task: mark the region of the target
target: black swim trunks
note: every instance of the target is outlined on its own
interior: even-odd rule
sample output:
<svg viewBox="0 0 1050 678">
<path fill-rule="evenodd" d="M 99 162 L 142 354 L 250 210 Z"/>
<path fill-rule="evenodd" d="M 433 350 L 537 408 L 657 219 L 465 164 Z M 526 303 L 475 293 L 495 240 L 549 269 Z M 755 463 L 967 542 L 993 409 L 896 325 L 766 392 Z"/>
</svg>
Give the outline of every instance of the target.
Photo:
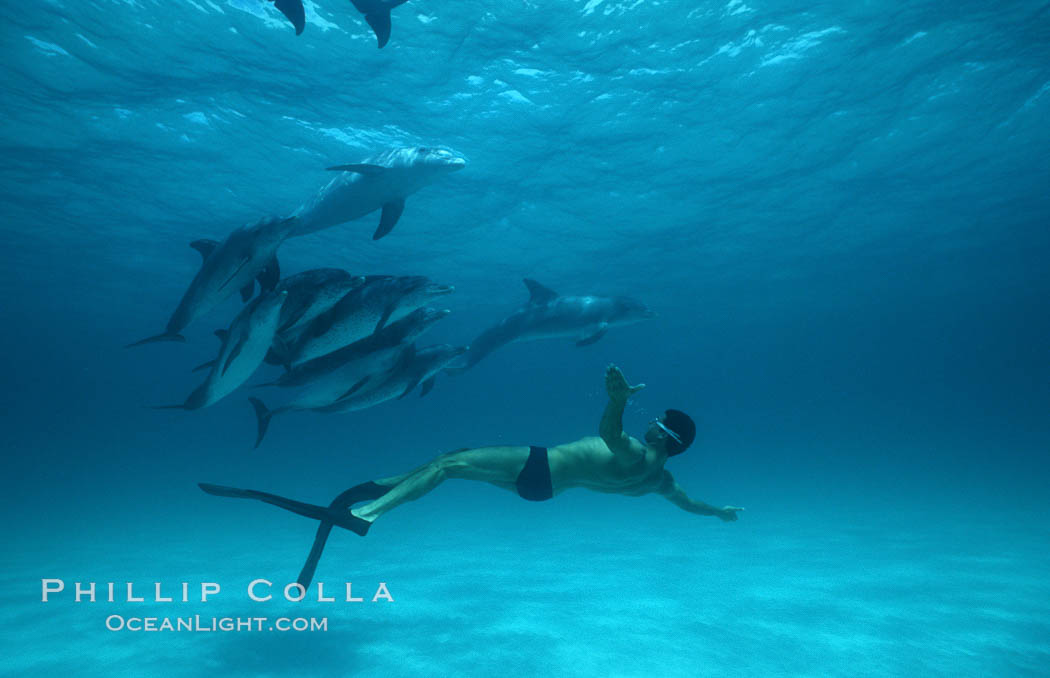
<svg viewBox="0 0 1050 678">
<path fill-rule="evenodd" d="M 532 446 L 527 460 L 516 481 L 517 490 L 521 498 L 532 501 L 543 501 L 553 497 L 552 483 L 547 448 Z"/>
</svg>

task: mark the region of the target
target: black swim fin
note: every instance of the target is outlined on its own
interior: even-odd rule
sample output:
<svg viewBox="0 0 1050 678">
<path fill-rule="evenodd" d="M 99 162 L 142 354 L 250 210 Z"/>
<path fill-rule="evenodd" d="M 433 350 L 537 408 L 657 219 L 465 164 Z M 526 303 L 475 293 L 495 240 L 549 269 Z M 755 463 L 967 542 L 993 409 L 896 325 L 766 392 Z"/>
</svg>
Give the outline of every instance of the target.
<svg viewBox="0 0 1050 678">
<path fill-rule="evenodd" d="M 355 503 L 377 499 L 387 493 L 393 486 L 383 486 L 370 481 L 350 488 L 339 495 L 326 508 L 255 490 L 235 488 L 205 483 L 197 483 L 205 493 L 224 497 L 254 499 L 277 506 L 306 517 L 321 520 L 310 552 L 297 580 L 303 587 L 309 587 L 328 538 L 333 526 L 342 527 L 362 536 L 366 535 L 372 523 L 352 515 L 349 509 Z"/>
<path fill-rule="evenodd" d="M 350 488 L 339 495 L 329 504 L 329 509 L 343 514 L 350 515 L 349 509 L 355 503 L 377 499 L 387 493 L 393 486 L 382 486 L 370 481 Z M 334 523 L 322 521 L 318 528 L 310 552 L 296 581 L 304 587 L 308 589 Z M 365 524 L 362 532 L 354 531 L 364 537 L 372 523 L 349 516 Z"/>
<path fill-rule="evenodd" d="M 305 517 L 316 519 L 332 525 L 336 525 L 363 535 L 370 528 L 370 523 L 354 516 L 348 511 L 337 511 L 329 508 L 301 502 L 277 495 L 248 489 L 235 488 L 204 483 L 198 483 L 199 487 L 207 493 L 217 496 L 236 498 L 255 499 L 284 509 Z"/>
</svg>

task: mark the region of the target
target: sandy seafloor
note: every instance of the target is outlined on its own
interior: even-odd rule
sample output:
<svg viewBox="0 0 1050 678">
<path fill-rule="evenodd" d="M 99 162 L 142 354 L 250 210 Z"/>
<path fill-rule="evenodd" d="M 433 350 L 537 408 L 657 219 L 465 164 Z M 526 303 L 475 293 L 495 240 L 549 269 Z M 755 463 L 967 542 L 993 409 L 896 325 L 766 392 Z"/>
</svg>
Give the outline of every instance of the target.
<svg viewBox="0 0 1050 678">
<path fill-rule="evenodd" d="M 306 602 L 290 603 L 280 597 L 280 586 L 294 579 L 313 533 L 308 521 L 248 502 L 218 514 L 209 526 L 197 520 L 172 534 L 146 528 L 127 534 L 32 536 L 5 557 L 4 589 L 20 594 L 3 602 L 3 615 L 24 640 L 6 651 L 0 667 L 9 676 L 268 676 L 291 675 L 414 676 L 485 676 L 1042 675 L 1050 658 L 1045 639 L 1050 636 L 1050 561 L 1046 523 L 995 512 L 962 516 L 888 508 L 886 514 L 788 513 L 766 505 L 734 525 L 678 513 L 655 497 L 637 499 L 628 512 L 610 503 L 612 521 L 565 519 L 554 505 L 612 499 L 580 492 L 545 505 L 500 506 L 501 512 L 428 513 L 424 501 L 379 521 L 365 540 L 345 532 L 334 534 Z M 219 617 L 267 617 L 266 631 L 111 632 L 105 628 L 108 615 L 128 617 Z M 102 599 L 106 581 L 132 579 L 150 603 L 72 602 L 72 581 L 86 572 L 95 576 Z M 189 581 L 192 599 L 203 581 L 220 583 L 222 590 L 207 602 L 152 603 L 152 584 L 161 578 L 163 595 L 179 596 L 181 581 Z M 269 632 L 273 618 L 327 618 L 327 631 Z M 43 577 L 66 579 L 67 590 L 42 603 L 39 587 L 26 591 L 26 582 Z M 256 577 L 274 581 L 275 602 L 255 603 L 247 597 L 247 584 Z M 346 580 L 365 602 L 345 603 L 341 595 Z M 382 580 L 395 601 L 369 600 Z M 318 580 L 337 601 L 315 602 Z M 468 502 L 499 490 L 484 488 L 468 494 Z"/>
</svg>

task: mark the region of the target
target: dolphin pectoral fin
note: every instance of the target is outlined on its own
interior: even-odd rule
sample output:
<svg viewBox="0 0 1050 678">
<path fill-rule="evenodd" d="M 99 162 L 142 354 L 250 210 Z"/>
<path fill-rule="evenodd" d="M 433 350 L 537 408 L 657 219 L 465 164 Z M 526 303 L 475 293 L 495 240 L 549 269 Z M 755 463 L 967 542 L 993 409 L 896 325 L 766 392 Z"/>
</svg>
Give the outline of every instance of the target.
<svg viewBox="0 0 1050 678">
<path fill-rule="evenodd" d="M 271 343 L 271 346 L 264 359 L 267 364 L 278 365 L 289 365 L 289 348 L 287 343 L 280 335 L 275 335 Z"/>
<path fill-rule="evenodd" d="M 218 329 L 214 331 L 214 335 L 221 341 L 219 342 L 225 342 L 227 339 L 229 334 L 228 330 L 224 329 Z"/>
<path fill-rule="evenodd" d="M 240 294 L 243 302 L 249 301 L 252 297 L 254 293 L 254 280 L 250 280 L 247 285 L 240 290 Z"/>
<path fill-rule="evenodd" d="M 232 349 L 223 366 L 221 375 L 225 375 L 226 372 L 242 350 L 246 342 L 247 334 L 244 334 Z"/>
<path fill-rule="evenodd" d="M 322 336 L 331 329 L 335 320 L 335 315 L 331 309 L 317 316 L 310 324 L 308 330 L 309 336 L 316 337 Z"/>
<path fill-rule="evenodd" d="M 244 257 L 231 275 L 227 279 L 219 288 L 220 291 L 224 289 L 228 284 L 232 282 L 248 262 L 250 257 Z"/>
<path fill-rule="evenodd" d="M 404 398 L 416 388 L 420 383 L 420 379 L 417 377 L 415 377 L 404 390 L 397 398 L 399 400 Z"/>
<path fill-rule="evenodd" d="M 364 18 L 372 29 L 377 39 L 378 49 L 383 48 L 389 40 L 391 32 L 391 18 L 389 8 L 384 7 L 378 11 L 367 13 Z"/>
<path fill-rule="evenodd" d="M 384 311 L 373 331 L 373 335 L 381 330 L 389 320 L 397 304 L 395 302 L 387 306 Z"/>
<path fill-rule="evenodd" d="M 305 27 L 305 12 L 302 0 L 274 0 L 276 8 L 289 19 L 295 30 L 296 35 L 300 35 L 303 31 Z"/>
<path fill-rule="evenodd" d="M 366 376 L 357 382 L 348 390 L 337 398 L 337 402 L 344 399 L 349 397 L 362 388 L 367 382 L 371 380 L 371 376 Z"/>
<path fill-rule="evenodd" d="M 420 396 L 421 398 L 427 395 L 431 391 L 435 384 L 436 379 L 436 375 L 430 377 L 422 382 Z"/>
<path fill-rule="evenodd" d="M 190 371 L 196 372 L 214 367 L 217 361 L 215 360 L 211 360 L 195 367 Z"/>
<path fill-rule="evenodd" d="M 218 246 L 220 242 L 210 239 L 200 239 L 190 243 L 191 247 L 199 252 L 205 261 Z"/>
<path fill-rule="evenodd" d="M 559 296 L 556 292 L 532 279 L 526 278 L 522 280 L 530 292 L 529 304 L 546 304 Z"/>
<path fill-rule="evenodd" d="M 274 290 L 280 278 L 280 268 L 276 256 L 274 256 L 263 270 L 256 276 L 262 291 L 270 291 Z"/>
<path fill-rule="evenodd" d="M 331 171 L 339 171 L 352 172 L 368 176 L 378 176 L 389 169 L 383 166 L 368 164 L 346 164 L 327 167 L 326 170 Z"/>
<path fill-rule="evenodd" d="M 269 410 L 261 400 L 253 397 L 254 398 L 248 398 L 254 409 L 257 419 L 257 439 L 254 447 L 257 449 L 261 443 L 267 431 L 270 422 L 274 414 L 274 411 Z"/>
<path fill-rule="evenodd" d="M 608 323 L 601 323 L 596 330 L 592 334 L 581 339 L 576 342 L 576 347 L 581 347 L 593 344 L 600 340 L 608 331 Z"/>
<path fill-rule="evenodd" d="M 186 342 L 185 337 L 177 333 L 166 333 L 152 336 L 124 346 L 124 348 L 129 348 L 151 343 L 165 341 L 174 341 L 184 343 Z"/>
<path fill-rule="evenodd" d="M 385 236 L 393 229 L 400 217 L 404 209 L 405 203 L 404 199 L 400 198 L 383 205 L 381 219 L 378 227 L 373 236 L 373 240 L 377 240 Z"/>
</svg>

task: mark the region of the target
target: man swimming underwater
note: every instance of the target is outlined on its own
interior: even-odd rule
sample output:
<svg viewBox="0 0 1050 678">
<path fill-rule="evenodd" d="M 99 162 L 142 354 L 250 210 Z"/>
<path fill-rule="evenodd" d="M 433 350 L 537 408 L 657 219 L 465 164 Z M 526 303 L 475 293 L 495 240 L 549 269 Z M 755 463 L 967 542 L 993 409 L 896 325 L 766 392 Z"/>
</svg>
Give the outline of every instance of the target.
<svg viewBox="0 0 1050 678">
<path fill-rule="evenodd" d="M 483 481 L 517 493 L 526 500 L 543 501 L 570 488 L 581 487 L 601 492 L 636 496 L 656 492 L 686 511 L 734 522 L 742 508 L 727 506 L 720 508 L 689 498 L 664 466 L 668 458 L 684 452 L 695 439 L 695 424 L 687 414 L 674 409 L 651 421 L 642 442 L 627 435 L 622 428 L 622 416 L 629 397 L 645 386 L 630 386 L 620 370 L 611 364 L 606 371 L 606 388 L 609 399 L 599 425 L 599 437 L 589 437 L 549 448 L 518 446 L 466 448 L 443 454 L 406 474 L 364 483 L 342 493 L 327 507 L 308 504 L 266 493 L 200 483 L 205 492 L 220 496 L 257 499 L 321 521 L 310 556 L 297 581 L 308 587 L 332 526 L 340 526 L 364 536 L 376 519 L 403 503 L 423 497 L 448 478 Z M 350 511 L 353 503 L 370 502 Z"/>
</svg>

